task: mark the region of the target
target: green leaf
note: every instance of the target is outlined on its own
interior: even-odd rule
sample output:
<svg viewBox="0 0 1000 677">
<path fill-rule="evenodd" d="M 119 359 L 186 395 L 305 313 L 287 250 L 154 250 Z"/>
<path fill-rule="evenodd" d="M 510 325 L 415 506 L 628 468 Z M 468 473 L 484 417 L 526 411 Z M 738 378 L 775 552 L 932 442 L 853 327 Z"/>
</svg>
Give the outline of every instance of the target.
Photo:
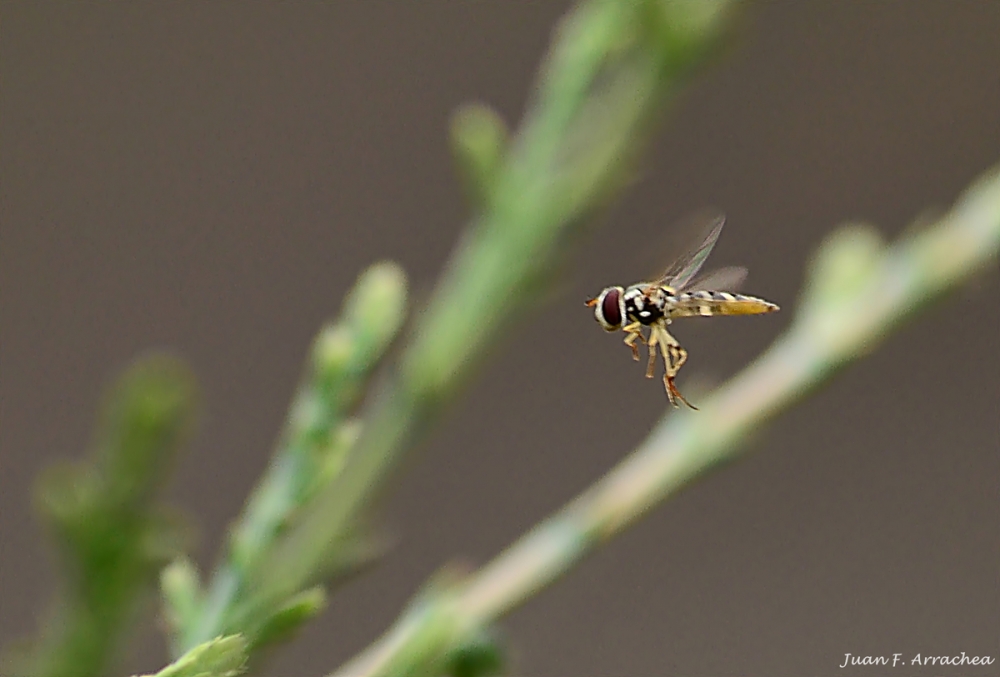
<svg viewBox="0 0 1000 677">
<path fill-rule="evenodd" d="M 255 634 L 254 641 L 254 646 L 261 646 L 286 640 L 291 636 L 306 622 L 322 611 L 326 605 L 326 592 L 322 586 L 315 586 L 292 597 L 267 620 Z"/>
<path fill-rule="evenodd" d="M 231 635 L 214 639 L 194 647 L 173 663 L 153 675 L 148 675 L 143 677 L 235 677 L 245 672 L 247 659 L 247 643 L 241 635 Z"/>
<path fill-rule="evenodd" d="M 476 211 L 487 208 L 492 195 L 494 180 L 506 153 L 509 133 L 498 113 L 485 104 L 475 103 L 461 106 L 452 118 L 451 141 L 452 151 L 471 203 Z"/>
<path fill-rule="evenodd" d="M 153 355 L 136 361 L 112 388 L 99 425 L 94 452 L 87 461 L 60 464 L 44 472 L 38 483 L 37 503 L 55 535 L 65 580 L 50 619 L 27 664 L 26 673 L 36 677 L 96 677 L 109 671 L 127 639 L 140 601 L 154 591 L 160 567 L 180 553 L 186 534 L 181 521 L 160 502 L 157 494 L 170 476 L 169 469 L 192 426 L 195 397 L 195 381 L 185 364 L 167 355 Z"/>
</svg>

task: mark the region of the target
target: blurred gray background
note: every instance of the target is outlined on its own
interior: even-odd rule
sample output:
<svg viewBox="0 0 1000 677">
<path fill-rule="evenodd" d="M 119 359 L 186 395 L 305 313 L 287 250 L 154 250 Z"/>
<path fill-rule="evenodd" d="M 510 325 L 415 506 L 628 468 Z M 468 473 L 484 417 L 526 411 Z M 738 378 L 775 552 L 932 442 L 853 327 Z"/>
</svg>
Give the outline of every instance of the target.
<svg viewBox="0 0 1000 677">
<path fill-rule="evenodd" d="M 84 453 L 104 386 L 136 355 L 152 347 L 170 347 L 188 359 L 202 381 L 204 406 L 200 429 L 180 467 L 170 495 L 199 522 L 198 562 L 209 567 L 227 525 L 267 460 L 312 336 L 365 265 L 389 257 L 406 266 L 417 299 L 429 291 L 468 215 L 447 149 L 448 115 L 463 101 L 485 99 L 515 126 L 554 24 L 567 3 L 359 3 L 252 3 L 3 3 L 0 25 L 2 245 L 0 249 L 0 643 L 33 631 L 54 580 L 49 550 L 31 509 L 31 482 L 47 462 Z M 844 219 L 870 219 L 892 237 L 928 208 L 944 208 L 975 176 L 1000 159 L 1000 2 L 781 2 L 751 6 L 729 52 L 683 93 L 645 157 L 645 172 L 574 253 L 566 286 L 509 335 L 400 481 L 383 517 L 395 547 L 378 568 L 333 599 L 331 610 L 270 662 L 267 675 L 324 675 L 377 636 L 426 577 L 454 556 L 481 563 L 601 475 L 641 440 L 666 405 L 659 381 L 647 381 L 615 337 L 602 333 L 581 301 L 610 283 L 628 283 L 647 272 L 632 242 L 657 241 L 670 223 L 705 205 L 721 205 L 730 217 L 712 263 L 750 266 L 749 290 L 783 304 L 780 315 L 686 323 L 676 331 L 692 353 L 684 377 L 722 380 L 748 362 L 790 322 L 807 258 L 823 236 Z M 751 453 L 682 493 L 503 622 L 516 675 L 563 677 L 880 674 L 875 668 L 838 670 L 845 654 L 987 654 L 1000 658 L 1000 425 L 1000 276 L 993 273 L 920 317 L 756 438 Z M 155 671 L 165 656 L 152 628 L 144 630 L 129 669 Z M 992 668 L 951 669 L 947 674 L 1000 675 Z"/>
</svg>

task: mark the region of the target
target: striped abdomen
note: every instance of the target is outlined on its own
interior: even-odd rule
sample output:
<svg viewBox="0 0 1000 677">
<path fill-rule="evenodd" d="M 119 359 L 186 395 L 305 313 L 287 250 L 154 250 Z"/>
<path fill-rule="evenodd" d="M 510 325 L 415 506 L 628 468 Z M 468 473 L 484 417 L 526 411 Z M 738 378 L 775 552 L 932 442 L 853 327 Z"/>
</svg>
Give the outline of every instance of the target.
<svg viewBox="0 0 1000 677">
<path fill-rule="evenodd" d="M 699 290 L 695 291 L 678 293 L 673 298 L 666 313 L 670 317 L 712 316 L 721 315 L 750 315 L 767 313 L 780 310 L 776 304 L 756 297 L 727 292 Z"/>
</svg>

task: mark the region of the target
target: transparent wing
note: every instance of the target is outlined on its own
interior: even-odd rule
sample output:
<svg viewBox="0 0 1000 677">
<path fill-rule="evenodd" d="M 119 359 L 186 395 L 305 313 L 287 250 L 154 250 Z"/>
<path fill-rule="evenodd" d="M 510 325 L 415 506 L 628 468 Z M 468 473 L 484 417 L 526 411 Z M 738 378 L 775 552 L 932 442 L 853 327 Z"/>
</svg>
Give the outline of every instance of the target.
<svg viewBox="0 0 1000 677">
<path fill-rule="evenodd" d="M 738 291 L 747 278 L 748 270 L 744 267 L 728 267 L 717 269 L 702 275 L 687 284 L 685 288 L 715 291 Z"/>
<path fill-rule="evenodd" d="M 702 267 L 717 241 L 725 222 L 725 216 L 718 213 L 711 213 L 705 220 L 706 225 L 702 226 L 704 234 L 688 252 L 676 260 L 653 284 L 670 286 L 679 289 L 687 287 L 694 277 Z"/>
</svg>

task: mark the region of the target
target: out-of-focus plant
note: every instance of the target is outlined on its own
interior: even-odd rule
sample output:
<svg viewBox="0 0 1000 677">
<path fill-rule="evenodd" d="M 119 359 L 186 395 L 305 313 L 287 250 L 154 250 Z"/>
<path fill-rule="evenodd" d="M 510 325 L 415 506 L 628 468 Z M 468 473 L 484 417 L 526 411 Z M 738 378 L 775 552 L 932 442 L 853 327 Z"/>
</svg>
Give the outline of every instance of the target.
<svg viewBox="0 0 1000 677">
<path fill-rule="evenodd" d="M 115 385 L 105 409 L 91 460 L 49 468 L 38 484 L 38 506 L 56 542 L 63 575 L 62 587 L 44 635 L 24 655 L 12 657 L 10 670 L 41 677 L 70 677 L 105 674 L 116 656 L 143 598 L 151 597 L 161 568 L 180 552 L 183 540 L 179 520 L 156 498 L 169 476 L 171 464 L 191 427 L 195 393 L 194 378 L 183 364 L 167 356 L 154 356 L 137 362 Z"/>
<path fill-rule="evenodd" d="M 343 470 L 350 450 L 364 426 L 354 413 L 372 373 L 393 341 L 405 317 L 406 283 L 402 270 L 393 263 L 380 263 L 366 270 L 346 299 L 341 317 L 322 330 L 314 343 L 308 370 L 291 406 L 284 434 L 270 465 L 232 529 L 228 551 L 206 592 L 202 592 L 192 563 L 179 559 L 163 572 L 162 586 L 176 654 L 221 634 L 242 632 L 252 647 L 280 639 L 323 608 L 326 596 L 318 574 L 301 586 L 287 586 L 248 613 L 248 601 L 257 593 L 257 579 L 267 576 L 269 554 L 288 527 Z M 338 542 L 313 554 L 318 568 L 337 574 L 347 573 L 371 558 L 375 545 L 360 523 L 351 532 L 342 534 Z"/>
<path fill-rule="evenodd" d="M 246 668 L 248 647 L 246 641 L 238 634 L 214 639 L 194 647 L 168 666 L 153 675 L 147 675 L 143 677 L 237 677 L 245 672 Z"/>
<path fill-rule="evenodd" d="M 716 45 L 733 12 L 728 0 L 591 0 L 580 3 L 559 25 L 523 122 L 511 133 L 485 105 L 466 106 L 453 119 L 452 146 L 475 216 L 395 362 L 373 388 L 373 376 L 396 339 L 407 308 L 405 277 L 394 263 L 377 264 L 361 275 L 337 319 L 320 332 L 270 466 L 232 527 L 229 542 L 204 587 L 193 563 L 180 555 L 163 568 L 173 538 L 152 498 L 190 410 L 189 378 L 174 363 L 140 366 L 123 388 L 104 458 L 70 480 L 49 479 L 43 496 L 71 574 L 58 623 L 46 634 L 26 673 L 41 676 L 104 674 L 125 634 L 128 617 L 158 571 L 174 662 L 155 677 L 221 677 L 238 674 L 267 645 L 285 638 L 325 606 L 329 587 L 369 561 L 379 549 L 370 529 L 370 510 L 400 459 L 418 444 L 494 342 L 531 303 L 582 224 L 628 180 L 649 128 L 693 67 Z M 738 451 L 746 433 L 788 406 L 843 364 L 864 354 L 901 319 L 994 260 L 1000 243 L 1000 175 L 994 170 L 932 227 L 887 248 L 871 228 L 842 229 L 821 249 L 794 324 L 759 360 L 700 402 L 701 412 L 670 413 L 633 454 L 573 502 L 540 524 L 481 570 L 463 575 L 447 570 L 428 584 L 390 631 L 336 675 L 487 675 L 502 669 L 502 652 L 491 626 L 494 620 L 538 591 L 594 548 L 699 473 Z"/>
</svg>

